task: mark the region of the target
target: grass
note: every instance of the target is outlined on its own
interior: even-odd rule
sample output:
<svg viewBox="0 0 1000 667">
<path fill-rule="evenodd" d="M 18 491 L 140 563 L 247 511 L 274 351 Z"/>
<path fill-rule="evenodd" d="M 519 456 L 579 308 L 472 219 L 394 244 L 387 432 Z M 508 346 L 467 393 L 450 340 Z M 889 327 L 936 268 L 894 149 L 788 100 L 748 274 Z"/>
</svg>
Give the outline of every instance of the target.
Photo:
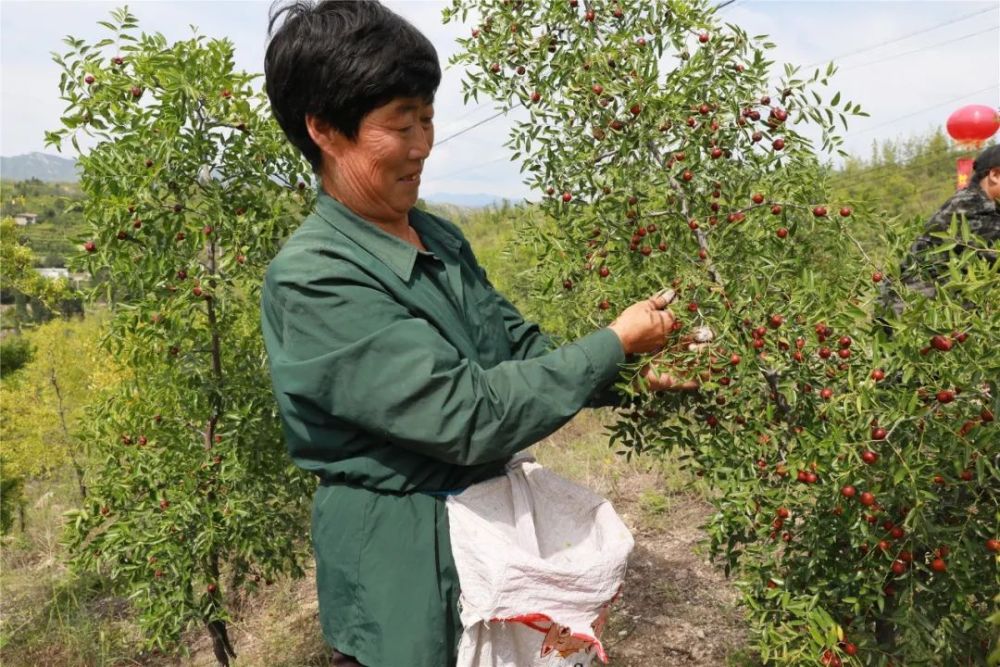
<svg viewBox="0 0 1000 667">
<path fill-rule="evenodd" d="M 136 638 L 127 618 L 129 612 L 126 602 L 113 594 L 107 581 L 93 575 L 79 576 L 69 571 L 64 564 L 65 552 L 59 542 L 62 524 L 62 514 L 78 500 L 75 481 L 70 470 L 57 471 L 49 480 L 33 480 L 26 488 L 25 529 L 4 537 L 0 561 L 0 590 L 2 594 L 2 613 L 0 617 L 0 661 L 5 665 L 38 665 L 115 664 L 124 647 Z"/>
<path fill-rule="evenodd" d="M 12 667 L 42 665 L 46 667 L 179 664 L 211 666 L 216 664 L 205 630 L 196 627 L 185 638 L 182 656 L 166 657 L 139 653 L 135 610 L 111 589 L 110 582 L 95 575 L 78 576 L 64 567 L 65 551 L 59 542 L 63 512 L 75 505 L 79 497 L 71 471 L 64 470 L 47 480 L 33 481 L 26 489 L 26 528 L 3 538 L 0 578 L 2 613 L 0 620 L 0 663 Z M 627 459 L 609 448 L 602 420 L 610 420 L 609 412 L 585 411 L 556 433 L 531 449 L 540 463 L 614 501 L 639 497 L 626 511 L 638 512 L 641 525 L 653 527 L 668 514 L 675 495 L 691 493 L 692 478 L 679 472 L 673 460 Z M 302 580 L 281 579 L 256 594 L 233 599 L 230 633 L 241 665 L 248 667 L 306 667 L 329 664 L 329 652 L 320 634 L 314 577 L 310 573 Z M 609 627 L 609 639 L 627 627 Z"/>
</svg>

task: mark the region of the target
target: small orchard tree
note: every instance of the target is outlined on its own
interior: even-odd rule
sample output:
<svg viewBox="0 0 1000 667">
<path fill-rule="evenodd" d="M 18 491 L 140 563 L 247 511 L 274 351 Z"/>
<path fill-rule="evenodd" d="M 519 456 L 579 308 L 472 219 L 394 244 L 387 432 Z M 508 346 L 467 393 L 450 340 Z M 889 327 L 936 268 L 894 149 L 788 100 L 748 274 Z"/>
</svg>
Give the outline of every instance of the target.
<svg viewBox="0 0 1000 667">
<path fill-rule="evenodd" d="M 0 426 L 0 438 L 4 443 L 4 477 L 34 478 L 43 476 L 68 464 L 73 467 L 81 500 L 87 497 L 85 479 L 86 451 L 76 435 L 86 408 L 92 399 L 120 381 L 120 373 L 106 353 L 99 349 L 101 323 L 97 316 L 81 320 L 54 319 L 20 335 L 32 351 L 31 359 L 11 377 L 5 377 L 0 384 L 0 400 L 4 407 L 4 418 Z"/>
<path fill-rule="evenodd" d="M 985 658 L 993 633 L 986 620 L 998 589 L 999 434 L 994 422 L 1000 373 L 1000 283 L 997 272 L 972 251 L 951 260 L 935 300 L 896 288 L 908 310 L 874 325 L 879 284 L 896 276 L 892 265 L 878 266 L 855 232 L 886 246 L 883 256 L 898 257 L 912 238 L 860 203 L 829 201 L 817 151 L 839 151 L 839 132 L 862 108 L 825 89 L 834 67 L 804 73 L 790 65 L 775 73 L 767 41 L 721 21 L 703 0 L 619 3 L 600 0 L 454 0 L 444 19 L 475 22 L 454 62 L 466 66 L 465 97 L 488 96 L 507 109 L 524 106 L 530 118 L 516 125 L 508 143 L 541 200 L 548 222 L 522 230 L 523 241 L 537 252 L 536 297 L 574 316 L 567 336 L 607 323 L 622 308 L 667 286 L 675 290 L 676 334 L 662 354 L 677 371 L 702 379 L 695 397 L 631 392 L 633 376 L 649 359 L 637 359 L 620 386 L 633 397 L 611 429 L 612 440 L 630 455 L 679 450 L 684 465 L 708 482 L 716 511 L 707 525 L 713 554 L 737 574 L 762 659 L 772 664 L 974 664 Z M 942 252 L 978 243 L 956 224 Z"/>
<path fill-rule="evenodd" d="M 306 165 L 286 142 L 252 76 L 234 70 L 232 43 L 198 36 L 171 44 L 160 34 L 139 33 L 135 18 L 124 9 L 113 12 L 108 37 L 92 44 L 69 37 L 67 53 L 54 57 L 63 70 L 59 89 L 67 105 L 60 128 L 46 136 L 57 147 L 68 139 L 76 149 L 82 132 L 91 144 L 79 157 L 87 234 L 74 265 L 107 277 L 101 288 L 113 311 L 104 343 L 128 374 L 109 398 L 91 409 L 83 434 L 96 459 L 87 503 L 69 522 L 68 539 L 76 566 L 106 573 L 134 602 L 149 643 L 164 650 L 191 624 L 207 625 L 220 663 L 235 655 L 226 633 L 227 597 L 286 573 L 299 574 L 307 530 L 306 511 L 311 481 L 288 460 L 272 397 L 259 328 L 259 293 L 265 266 L 311 201 Z"/>
</svg>

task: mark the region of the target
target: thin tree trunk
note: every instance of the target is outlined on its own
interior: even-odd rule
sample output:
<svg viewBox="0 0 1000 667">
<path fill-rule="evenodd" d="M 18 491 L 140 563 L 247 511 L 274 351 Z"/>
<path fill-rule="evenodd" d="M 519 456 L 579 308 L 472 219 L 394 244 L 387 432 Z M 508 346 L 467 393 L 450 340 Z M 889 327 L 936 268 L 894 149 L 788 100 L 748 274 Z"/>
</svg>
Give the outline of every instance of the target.
<svg viewBox="0 0 1000 667">
<path fill-rule="evenodd" d="M 69 431 L 66 419 L 62 394 L 54 368 L 50 369 L 50 380 L 56 394 L 58 402 L 58 412 L 65 439 L 68 444 L 71 444 L 74 440 Z M 70 449 L 69 456 L 77 478 L 78 487 L 82 500 L 85 500 L 87 496 L 87 491 L 84 480 L 84 470 L 78 461 L 74 450 Z"/>
</svg>

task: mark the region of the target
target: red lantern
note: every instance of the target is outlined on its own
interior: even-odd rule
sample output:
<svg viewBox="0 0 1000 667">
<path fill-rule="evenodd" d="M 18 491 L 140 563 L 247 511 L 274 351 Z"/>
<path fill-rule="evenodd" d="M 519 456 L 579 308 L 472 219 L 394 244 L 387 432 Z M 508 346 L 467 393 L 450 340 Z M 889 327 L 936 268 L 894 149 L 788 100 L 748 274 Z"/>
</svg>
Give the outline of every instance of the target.
<svg viewBox="0 0 1000 667">
<path fill-rule="evenodd" d="M 1000 115 L 996 109 L 983 105 L 968 105 L 957 110 L 948 118 L 946 127 L 949 135 L 961 145 L 978 148 L 1000 128 Z"/>
</svg>

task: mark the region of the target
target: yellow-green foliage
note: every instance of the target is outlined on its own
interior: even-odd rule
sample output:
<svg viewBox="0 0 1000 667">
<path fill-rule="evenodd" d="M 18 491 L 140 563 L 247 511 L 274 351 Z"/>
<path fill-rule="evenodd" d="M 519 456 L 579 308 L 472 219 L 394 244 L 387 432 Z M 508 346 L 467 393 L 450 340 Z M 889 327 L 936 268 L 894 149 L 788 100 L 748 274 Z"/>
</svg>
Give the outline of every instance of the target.
<svg viewBox="0 0 1000 667">
<path fill-rule="evenodd" d="M 12 218 L 7 218 L 0 221 L 0 280 L 5 288 L 13 288 L 27 296 L 36 298 L 51 309 L 56 310 L 60 301 L 70 296 L 68 282 L 64 279 L 50 280 L 42 276 L 34 270 L 35 256 L 30 248 L 18 243 L 16 226 Z"/>
<path fill-rule="evenodd" d="M 121 378 L 108 356 L 98 348 L 102 326 L 99 318 L 91 316 L 84 320 L 54 320 L 25 333 L 34 350 L 34 358 L 25 366 L 0 382 L 0 408 L 3 414 L 0 423 L 0 435 L 5 478 L 38 476 L 71 460 L 82 458 L 77 456 L 78 443 L 74 435 L 85 406 L 94 400 L 99 400 L 103 390 L 115 385 Z"/>
</svg>

